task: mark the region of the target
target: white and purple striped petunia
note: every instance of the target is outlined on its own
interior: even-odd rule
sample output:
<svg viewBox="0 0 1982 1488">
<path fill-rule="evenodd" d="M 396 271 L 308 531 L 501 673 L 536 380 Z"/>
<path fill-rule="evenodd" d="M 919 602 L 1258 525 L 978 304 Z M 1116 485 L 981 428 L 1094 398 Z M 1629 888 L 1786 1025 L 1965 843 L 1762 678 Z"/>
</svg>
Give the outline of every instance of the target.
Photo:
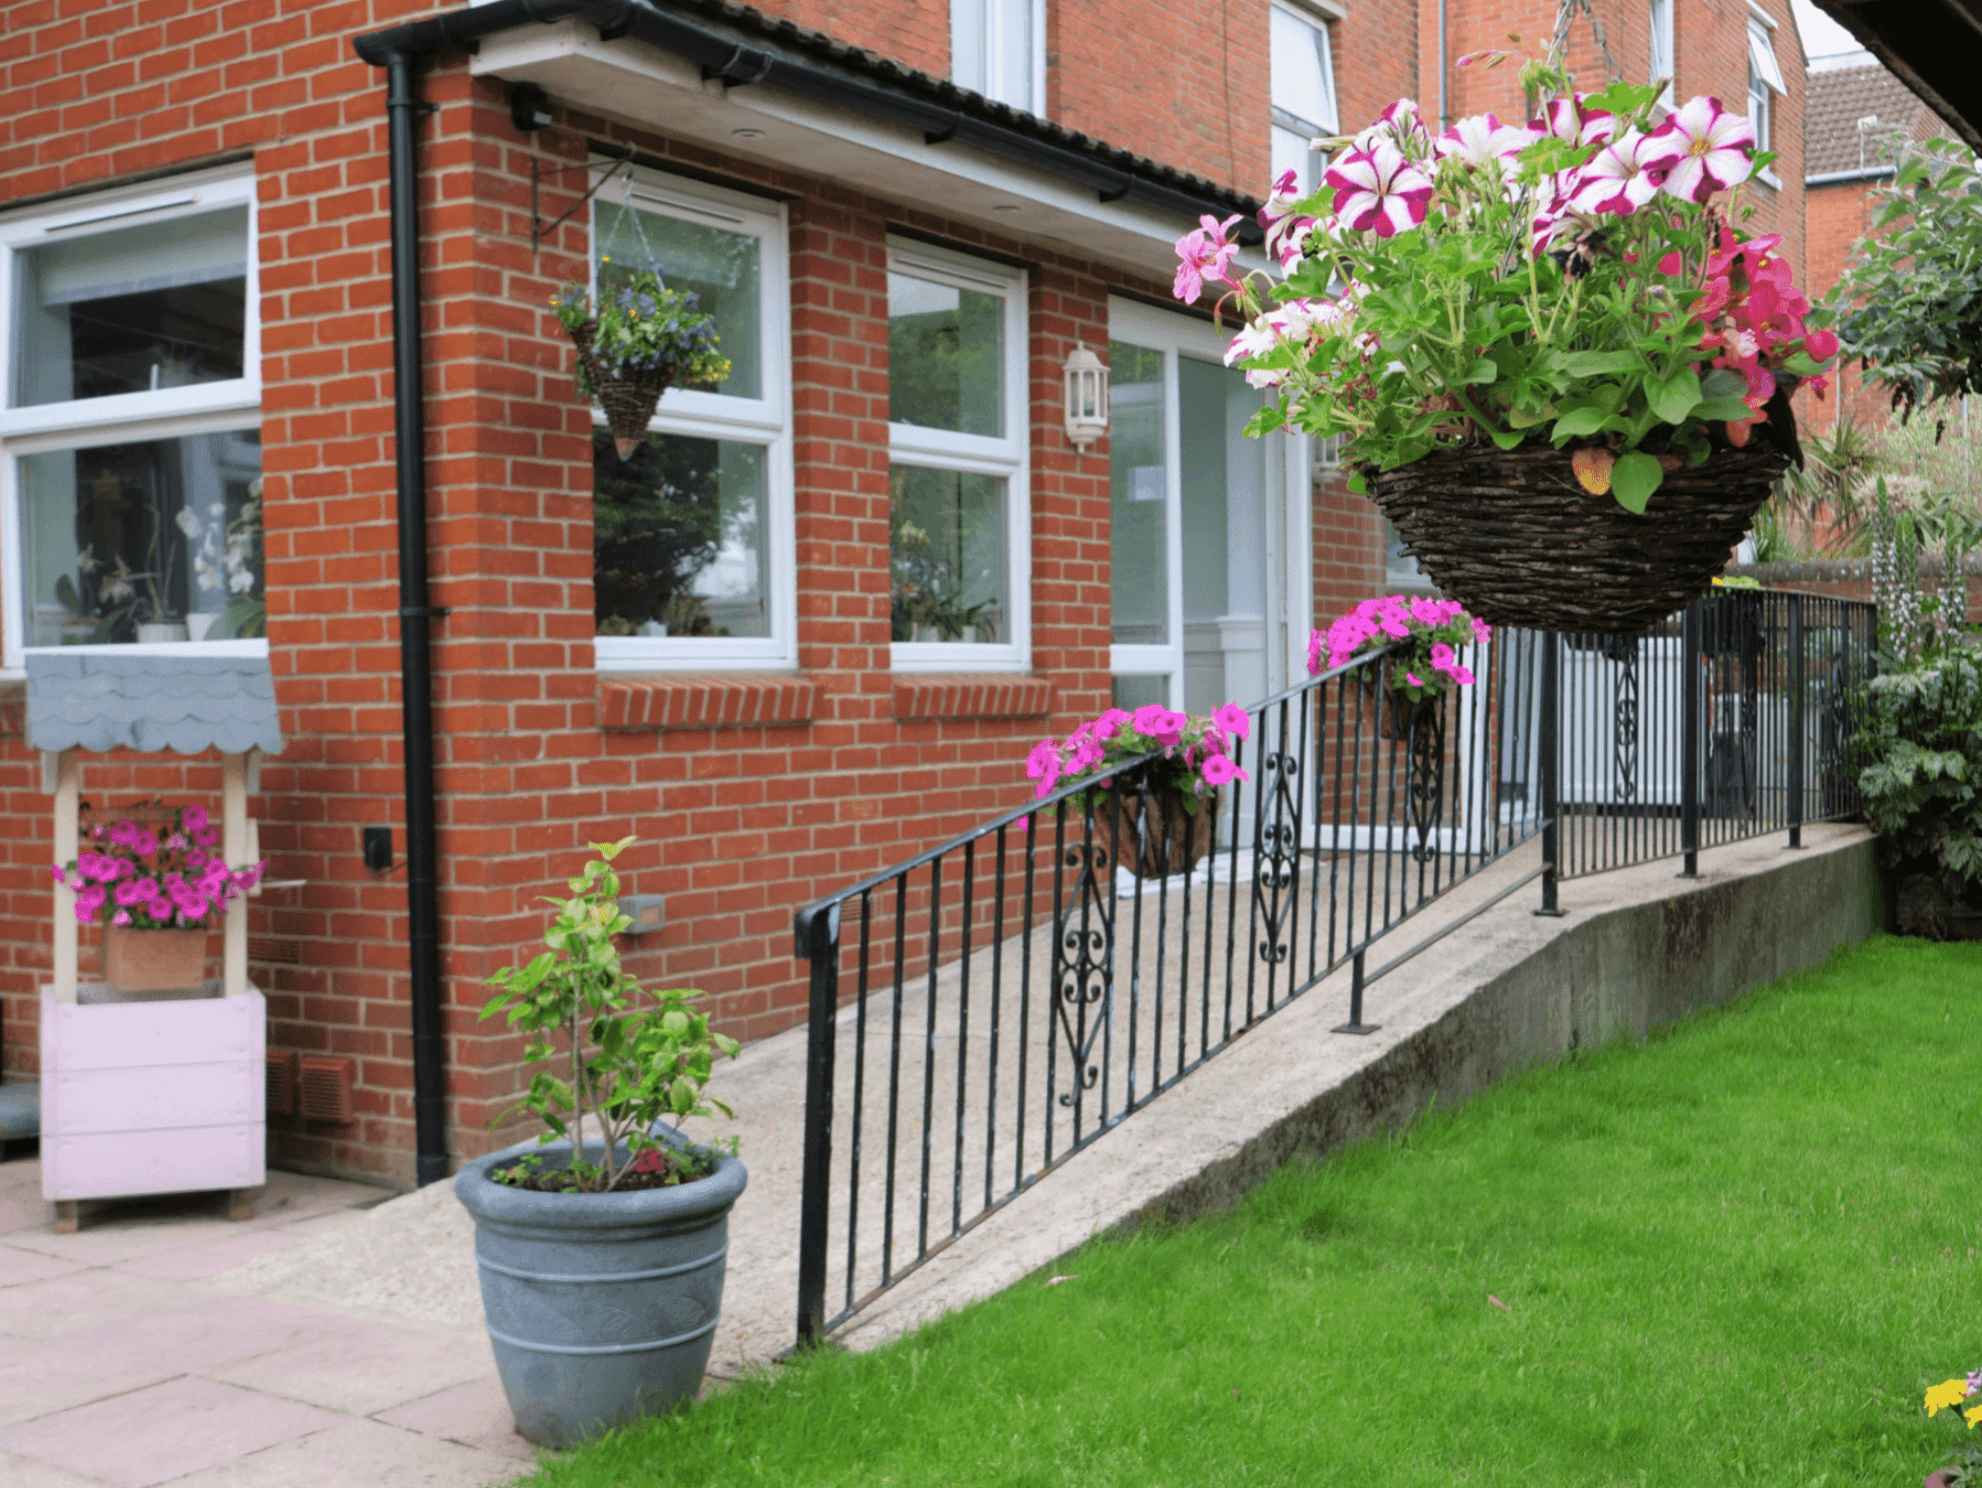
<svg viewBox="0 0 1982 1488">
<path fill-rule="evenodd" d="M 1665 173 L 1679 159 L 1680 149 L 1668 136 L 1647 136 L 1633 129 L 1606 146 L 1578 172 L 1578 183 L 1568 202 L 1573 211 L 1584 214 L 1630 215 L 1646 205 L 1657 194 Z"/>
<path fill-rule="evenodd" d="M 1434 147 L 1439 157 L 1482 168 L 1491 162 L 1507 162 L 1539 137 L 1540 132 L 1532 126 L 1524 127 L 1504 125 L 1491 113 L 1459 119 L 1435 140 Z"/>
<path fill-rule="evenodd" d="M 1703 204 L 1715 191 L 1726 189 L 1747 179 L 1754 169 L 1749 150 L 1757 141 L 1751 120 L 1724 109 L 1717 98 L 1697 95 L 1669 117 L 1654 135 L 1675 147 L 1678 154 L 1664 181 L 1663 190 L 1677 198 Z"/>
<path fill-rule="evenodd" d="M 1393 145 L 1379 139 L 1368 148 L 1349 153 L 1328 169 L 1327 184 L 1335 189 L 1336 214 L 1345 226 L 1356 231 L 1372 231 L 1384 239 L 1422 224 L 1428 212 L 1434 183 Z"/>
</svg>

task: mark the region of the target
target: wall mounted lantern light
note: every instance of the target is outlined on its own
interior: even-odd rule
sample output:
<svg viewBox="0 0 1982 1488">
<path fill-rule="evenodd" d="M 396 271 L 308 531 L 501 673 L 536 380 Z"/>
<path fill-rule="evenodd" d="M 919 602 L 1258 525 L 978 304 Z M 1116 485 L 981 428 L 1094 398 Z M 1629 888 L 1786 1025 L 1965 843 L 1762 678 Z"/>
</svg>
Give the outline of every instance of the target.
<svg viewBox="0 0 1982 1488">
<path fill-rule="evenodd" d="M 1077 345 L 1065 363 L 1065 427 L 1069 441 L 1084 452 L 1109 431 L 1109 370 L 1093 352 L 1083 345 Z"/>
</svg>

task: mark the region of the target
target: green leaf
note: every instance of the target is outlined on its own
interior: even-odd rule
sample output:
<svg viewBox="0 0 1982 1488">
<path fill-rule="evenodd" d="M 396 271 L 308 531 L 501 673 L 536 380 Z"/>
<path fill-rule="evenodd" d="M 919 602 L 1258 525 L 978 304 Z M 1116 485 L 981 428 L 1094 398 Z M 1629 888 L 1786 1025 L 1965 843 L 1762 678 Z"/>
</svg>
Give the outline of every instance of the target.
<svg viewBox="0 0 1982 1488">
<path fill-rule="evenodd" d="M 1644 370 L 1645 363 L 1637 351 L 1589 351 L 1569 354 L 1562 361 L 1563 368 L 1571 375 L 1577 377 L 1591 377 Z"/>
<path fill-rule="evenodd" d="M 1663 481 L 1664 472 L 1656 458 L 1642 451 L 1634 450 L 1619 456 L 1611 472 L 1611 491 L 1618 503 L 1635 514 L 1643 514 L 1651 497 Z"/>
<path fill-rule="evenodd" d="M 1607 412 L 1599 407 L 1584 405 L 1571 409 L 1555 422 L 1551 437 L 1557 442 L 1576 437 L 1586 437 L 1595 433 L 1600 429 L 1608 416 Z"/>
<path fill-rule="evenodd" d="M 1747 385 L 1746 380 L 1740 373 L 1724 368 L 1708 369 L 1700 378 L 1701 396 L 1707 398 L 1726 396 L 1745 396 Z"/>
<path fill-rule="evenodd" d="M 1519 407 L 1508 408 L 1504 415 L 1505 421 L 1512 427 L 1519 429 L 1529 428 L 1557 417 L 1557 411 L 1553 404 L 1545 404 L 1533 411 Z"/>
<path fill-rule="evenodd" d="M 1473 363 L 1462 378 L 1462 382 L 1467 385 L 1480 384 L 1493 384 L 1501 375 L 1500 368 L 1492 358 L 1482 357 Z"/>
<path fill-rule="evenodd" d="M 1701 386 L 1699 376 L 1690 368 L 1683 368 L 1671 378 L 1661 381 L 1647 381 L 1646 390 L 1651 406 L 1661 422 L 1678 424 L 1686 420 L 1695 405 L 1701 401 Z"/>
<path fill-rule="evenodd" d="M 1753 412 L 1742 398 L 1722 396 L 1705 398 L 1691 411 L 1694 418 L 1707 421 L 1738 421 L 1754 418 Z"/>
<path fill-rule="evenodd" d="M 1499 449 L 1512 450 L 1524 442 L 1524 435 L 1518 430 L 1502 430 L 1489 428 L 1487 431 Z"/>
</svg>

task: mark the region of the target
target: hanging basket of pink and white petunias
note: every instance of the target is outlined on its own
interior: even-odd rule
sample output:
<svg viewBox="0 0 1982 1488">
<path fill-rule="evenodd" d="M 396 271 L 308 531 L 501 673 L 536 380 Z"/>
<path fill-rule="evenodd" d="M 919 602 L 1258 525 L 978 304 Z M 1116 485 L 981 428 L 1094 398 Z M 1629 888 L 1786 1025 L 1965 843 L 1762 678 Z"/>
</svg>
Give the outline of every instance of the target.
<svg viewBox="0 0 1982 1488">
<path fill-rule="evenodd" d="M 1799 379 L 1819 389 L 1838 342 L 1794 286 L 1776 236 L 1747 234 L 1741 185 L 1775 157 L 1756 150 L 1752 122 L 1701 96 L 1656 119 L 1657 87 L 1614 83 L 1599 94 L 1575 93 L 1556 55 L 1523 64 L 1523 90 L 1547 99 L 1537 120 L 1509 126 L 1490 114 L 1462 119 L 1435 136 L 1405 99 L 1354 138 L 1317 142 L 1335 150 L 1319 191 L 1299 197 L 1292 171 L 1281 177 L 1259 218 L 1280 273 L 1235 274 L 1233 224 L 1209 218 L 1178 243 L 1177 297 L 1194 302 L 1209 284 L 1245 322 L 1226 358 L 1280 397 L 1252 421 L 1250 433 L 1285 428 L 1343 441 L 1355 488 L 1374 498 L 1439 588 L 1491 623 L 1616 633 L 1642 632 L 1704 591 L 1726 562 L 1771 485 L 1798 451 L 1789 395 Z M 1461 61 L 1491 67 L 1509 58 L 1496 52 Z"/>
</svg>

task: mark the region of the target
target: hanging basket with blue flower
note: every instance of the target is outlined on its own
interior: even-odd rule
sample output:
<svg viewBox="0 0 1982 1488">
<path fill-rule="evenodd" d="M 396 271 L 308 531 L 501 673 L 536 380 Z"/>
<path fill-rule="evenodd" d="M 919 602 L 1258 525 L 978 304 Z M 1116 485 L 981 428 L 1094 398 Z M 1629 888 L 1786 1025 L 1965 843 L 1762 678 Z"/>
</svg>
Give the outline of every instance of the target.
<svg viewBox="0 0 1982 1488">
<path fill-rule="evenodd" d="M 595 400 L 605 412 L 619 457 L 626 461 L 642 443 L 661 397 L 671 385 L 710 387 L 728 377 L 731 363 L 720 353 L 713 316 L 702 311 L 696 293 L 667 288 L 658 271 L 649 267 L 600 286 L 596 305 L 585 285 L 567 284 L 550 303 L 577 350 L 577 379 L 580 392 Z"/>
</svg>

